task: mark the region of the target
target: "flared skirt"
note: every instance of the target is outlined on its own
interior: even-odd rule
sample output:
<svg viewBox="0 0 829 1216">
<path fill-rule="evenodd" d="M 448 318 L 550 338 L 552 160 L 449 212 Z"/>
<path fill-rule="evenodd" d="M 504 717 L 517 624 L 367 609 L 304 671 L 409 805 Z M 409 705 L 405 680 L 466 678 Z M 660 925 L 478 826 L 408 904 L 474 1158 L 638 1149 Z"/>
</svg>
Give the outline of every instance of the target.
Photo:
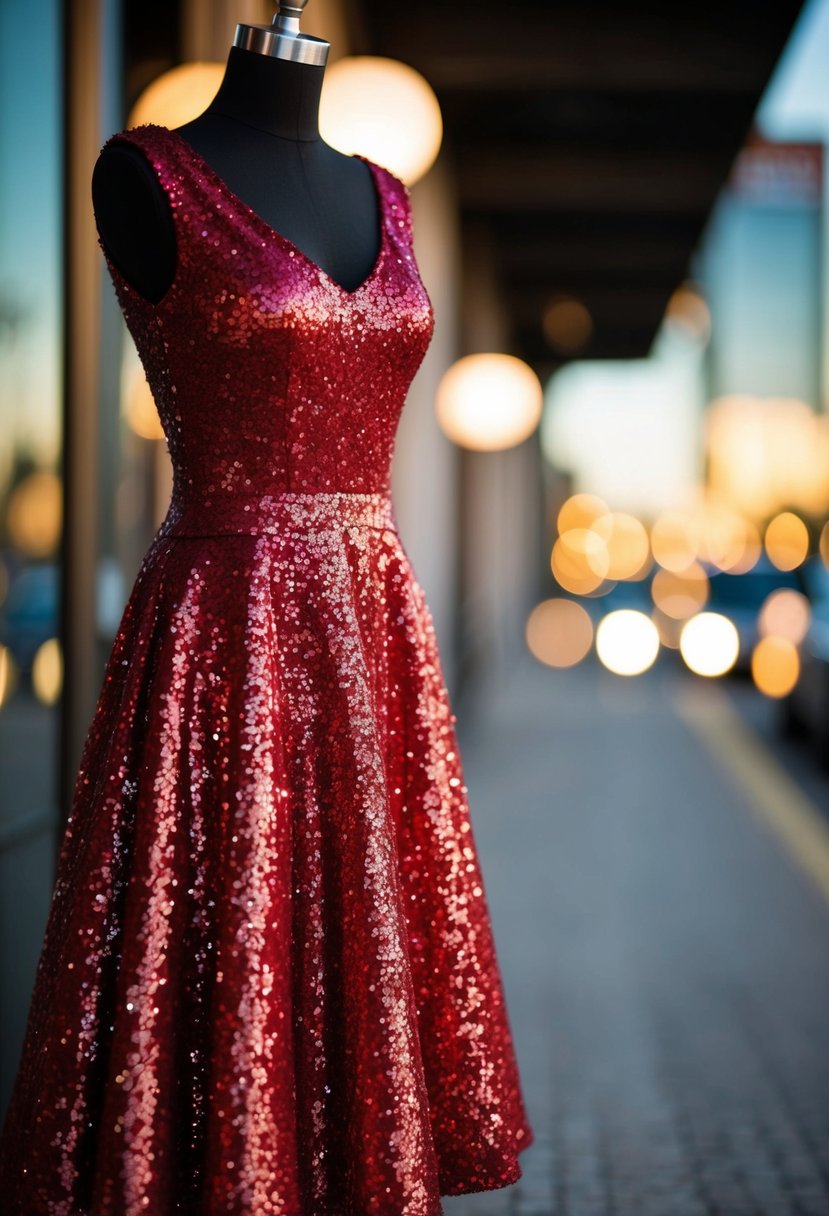
<svg viewBox="0 0 829 1216">
<path fill-rule="evenodd" d="M 292 495 L 287 516 L 269 531 L 190 533 L 174 520 L 156 534 L 123 613 L 82 755 L 35 982 L 19 1072 L 0 1142 L 0 1194 L 8 1216 L 440 1216 L 439 1196 L 499 1188 L 521 1177 L 517 1154 L 533 1140 L 522 1096 L 455 730 L 431 614 L 382 495 Z"/>
</svg>

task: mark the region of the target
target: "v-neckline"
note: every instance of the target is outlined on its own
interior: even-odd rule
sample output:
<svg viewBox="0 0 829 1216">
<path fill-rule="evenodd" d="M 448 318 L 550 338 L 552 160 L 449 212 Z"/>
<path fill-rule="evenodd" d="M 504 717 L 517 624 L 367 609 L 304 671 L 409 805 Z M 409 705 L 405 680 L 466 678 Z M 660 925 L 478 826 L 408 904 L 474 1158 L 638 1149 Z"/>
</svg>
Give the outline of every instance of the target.
<svg viewBox="0 0 829 1216">
<path fill-rule="evenodd" d="M 232 190 L 226 181 L 186 138 L 173 129 L 157 123 L 142 123 L 139 127 L 160 130 L 173 137 L 196 162 L 206 177 L 224 194 L 228 201 L 247 215 L 268 238 L 275 241 L 297 256 L 310 268 L 318 273 L 324 280 L 345 297 L 354 298 L 370 286 L 379 273 L 386 256 L 387 244 L 384 196 L 379 177 L 380 166 L 361 153 L 352 153 L 351 157 L 362 161 L 368 166 L 375 191 L 380 227 L 380 239 L 378 253 L 373 266 L 364 280 L 352 290 L 347 289 L 292 241 L 267 222 L 259 213 Z"/>
</svg>

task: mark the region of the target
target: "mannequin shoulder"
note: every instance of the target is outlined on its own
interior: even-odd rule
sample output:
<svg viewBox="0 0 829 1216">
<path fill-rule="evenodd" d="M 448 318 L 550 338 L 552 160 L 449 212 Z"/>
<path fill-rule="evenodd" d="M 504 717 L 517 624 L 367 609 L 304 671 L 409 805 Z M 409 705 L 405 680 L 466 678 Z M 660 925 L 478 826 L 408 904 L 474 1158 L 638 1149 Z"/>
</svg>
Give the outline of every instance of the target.
<svg viewBox="0 0 829 1216">
<path fill-rule="evenodd" d="M 105 225 L 113 210 L 126 208 L 150 222 L 154 217 L 163 222 L 164 217 L 172 218 L 168 196 L 149 159 L 141 149 L 129 142 L 123 140 L 118 142 L 108 142 L 101 151 L 93 168 L 91 187 L 93 207 L 100 231 L 102 221 Z"/>
<path fill-rule="evenodd" d="M 91 180 L 91 191 L 94 219 L 104 254 L 132 287 L 151 302 L 157 302 L 169 287 L 175 270 L 176 240 L 172 211 L 167 193 L 144 152 L 126 140 L 115 140 L 104 145 L 94 165 Z"/>
</svg>

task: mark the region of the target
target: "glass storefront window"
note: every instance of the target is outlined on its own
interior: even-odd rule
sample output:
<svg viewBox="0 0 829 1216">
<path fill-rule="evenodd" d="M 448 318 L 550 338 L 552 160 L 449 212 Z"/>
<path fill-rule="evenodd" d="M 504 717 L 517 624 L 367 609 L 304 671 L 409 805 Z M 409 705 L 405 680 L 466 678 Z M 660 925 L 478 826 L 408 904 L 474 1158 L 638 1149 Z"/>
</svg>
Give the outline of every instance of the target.
<svg viewBox="0 0 829 1216">
<path fill-rule="evenodd" d="M 62 663 L 59 639 L 59 559 L 61 535 L 62 265 L 61 185 L 60 6 L 52 0 L 34 8 L 23 0 L 5 0 L 0 7 L 0 366 L 0 695 L 0 973 L 0 1043 L 0 1109 L 7 1100 L 50 897 L 58 814 L 56 770 Z M 36 54 L 20 54 L 23 46 L 36 47 Z"/>
</svg>

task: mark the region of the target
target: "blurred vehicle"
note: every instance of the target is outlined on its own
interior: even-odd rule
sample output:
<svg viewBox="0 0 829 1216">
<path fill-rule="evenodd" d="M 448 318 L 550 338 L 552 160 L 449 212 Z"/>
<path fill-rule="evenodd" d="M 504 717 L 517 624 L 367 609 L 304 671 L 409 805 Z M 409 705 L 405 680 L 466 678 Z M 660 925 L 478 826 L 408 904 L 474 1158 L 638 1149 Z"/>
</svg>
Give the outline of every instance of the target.
<svg viewBox="0 0 829 1216">
<path fill-rule="evenodd" d="M 778 590 L 785 588 L 796 590 L 810 598 L 809 589 L 801 567 L 790 571 L 779 570 L 764 554 L 750 570 L 740 573 L 727 572 L 706 564 L 705 568 L 709 578 L 710 594 L 704 610 L 720 613 L 730 619 L 736 628 L 739 636 L 739 653 L 733 670 L 742 673 L 749 673 L 752 652 L 759 638 L 758 621 L 759 612 L 769 595 Z"/>
<path fill-rule="evenodd" d="M 40 563 L 25 567 L 13 578 L 0 617 L 0 641 L 7 648 L 21 672 L 29 673 L 37 651 L 42 644 L 57 634 L 58 624 L 59 570 L 54 563 Z"/>
<path fill-rule="evenodd" d="M 809 627 L 798 649 L 800 668 L 797 682 L 789 695 L 781 699 L 781 726 L 785 733 L 808 735 L 815 745 L 818 758 L 822 766 L 829 770 L 829 570 L 818 555 L 806 562 L 802 571 L 808 590 L 812 612 Z"/>
</svg>

